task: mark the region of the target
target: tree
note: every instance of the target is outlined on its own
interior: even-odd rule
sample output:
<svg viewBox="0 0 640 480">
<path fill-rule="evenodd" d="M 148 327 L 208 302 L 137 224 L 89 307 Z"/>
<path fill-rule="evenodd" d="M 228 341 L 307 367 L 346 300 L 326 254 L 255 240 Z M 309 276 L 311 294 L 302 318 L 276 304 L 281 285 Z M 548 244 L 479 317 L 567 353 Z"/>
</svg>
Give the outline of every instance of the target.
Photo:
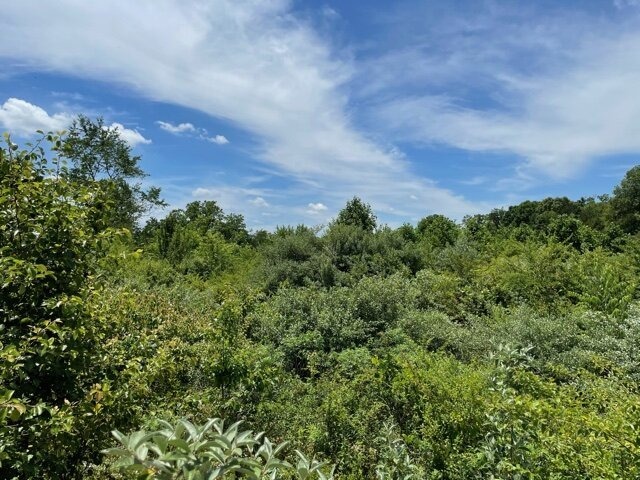
<svg viewBox="0 0 640 480">
<path fill-rule="evenodd" d="M 108 201 L 111 205 L 110 226 L 127 228 L 132 231 L 137 229 L 137 222 L 142 215 L 154 207 L 166 205 L 160 198 L 160 189 L 154 186 L 144 190 L 139 180 L 146 176 L 145 172 L 139 167 L 140 157 L 132 154 L 132 148 L 120 135 L 119 130 L 105 126 L 102 117 L 94 121 L 81 114 L 70 126 L 67 136 L 63 139 L 60 151 L 61 155 L 71 160 L 72 164 L 69 174 L 71 180 L 85 182 L 100 182 L 105 190 L 109 190 Z"/>
<path fill-rule="evenodd" d="M 368 232 L 373 232 L 377 225 L 377 220 L 370 205 L 363 202 L 359 197 L 354 197 L 353 199 L 349 200 L 343 209 L 339 212 L 335 222 L 336 224 L 349 225 L 357 227 Z"/>
<path fill-rule="evenodd" d="M 215 229 L 223 220 L 224 214 L 223 209 L 219 207 L 215 201 L 207 200 L 202 202 L 198 201 L 191 202 L 185 206 L 185 213 L 187 221 L 191 224 L 202 234 L 203 234 L 212 229 Z"/>
<path fill-rule="evenodd" d="M 214 200 L 207 200 L 201 202 L 197 200 L 186 205 L 184 213 L 188 224 L 193 226 L 199 233 L 203 235 L 208 232 L 216 232 L 223 236 L 225 240 L 241 244 L 248 242 L 249 237 L 243 215 L 237 214 L 225 214 L 222 208 Z"/>
<path fill-rule="evenodd" d="M 640 231 L 640 165 L 637 165 L 627 172 L 619 185 L 614 188 L 613 196 L 611 202 L 614 217 L 622 227 L 625 232 L 630 233 L 635 233 Z"/>
<path fill-rule="evenodd" d="M 102 193 L 97 182 L 73 182 L 56 160 L 47 163 L 43 148 L 37 146 L 29 150 L 22 150 L 6 136 L 6 148 L 0 148 L 0 328 L 2 332 L 0 348 L 0 478 L 69 478 L 66 474 L 81 466 L 81 461 L 92 454 L 85 442 L 88 429 L 83 427 L 91 418 L 82 416 L 90 390 L 96 388 L 100 375 L 93 358 L 100 345 L 100 324 L 90 306 L 90 300 L 97 294 L 95 276 L 100 258 L 105 256 L 113 230 L 105 230 L 99 222 L 104 217 Z M 56 136 L 48 135 L 55 152 L 63 144 Z M 90 434 L 94 439 L 99 432 L 91 430 Z"/>
<path fill-rule="evenodd" d="M 459 234 L 460 229 L 457 224 L 443 215 L 435 214 L 426 217 L 420 220 L 417 226 L 417 231 L 421 237 L 426 238 L 433 245 L 437 247 L 443 247 L 454 244 Z"/>
</svg>

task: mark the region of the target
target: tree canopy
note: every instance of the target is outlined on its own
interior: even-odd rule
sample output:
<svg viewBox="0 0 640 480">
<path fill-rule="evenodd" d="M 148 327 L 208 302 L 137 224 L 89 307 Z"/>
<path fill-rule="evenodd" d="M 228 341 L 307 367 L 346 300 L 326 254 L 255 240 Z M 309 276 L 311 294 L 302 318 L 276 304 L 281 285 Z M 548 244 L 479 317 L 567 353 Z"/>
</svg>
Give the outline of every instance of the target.
<svg viewBox="0 0 640 480">
<path fill-rule="evenodd" d="M 629 233 L 636 233 L 640 231 L 640 165 L 637 165 L 628 171 L 618 186 L 615 187 L 611 201 L 612 209 L 616 219 L 621 225 L 624 230 Z"/>
<path fill-rule="evenodd" d="M 107 199 L 110 205 L 106 211 L 110 212 L 110 226 L 127 228 L 132 231 L 137 229 L 139 219 L 152 208 L 165 205 L 160 196 L 160 189 L 156 187 L 143 188 L 140 180 L 147 176 L 140 166 L 140 156 L 133 154 L 131 146 L 121 136 L 119 130 L 105 126 L 102 117 L 94 120 L 81 114 L 72 122 L 67 133 L 62 139 L 62 144 L 59 151 L 60 155 L 70 160 L 72 165 L 68 172 L 69 178 L 75 181 L 102 183 L 105 191 L 109 192 Z"/>
<path fill-rule="evenodd" d="M 359 197 L 353 197 L 337 215 L 335 222 L 337 224 L 354 226 L 371 233 L 377 226 L 377 219 L 370 205 L 364 202 Z"/>
</svg>

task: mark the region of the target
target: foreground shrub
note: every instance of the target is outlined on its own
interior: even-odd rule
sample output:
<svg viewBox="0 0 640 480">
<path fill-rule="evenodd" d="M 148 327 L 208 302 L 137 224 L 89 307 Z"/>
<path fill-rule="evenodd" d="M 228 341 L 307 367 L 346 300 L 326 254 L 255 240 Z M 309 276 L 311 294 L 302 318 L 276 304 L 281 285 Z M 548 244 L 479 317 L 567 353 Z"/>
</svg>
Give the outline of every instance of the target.
<svg viewBox="0 0 640 480">
<path fill-rule="evenodd" d="M 0 434 L 0 478 L 69 478 L 82 470 L 82 463 L 94 457 L 97 452 L 94 440 L 102 434 L 102 426 L 94 417 L 105 394 L 101 383 L 100 364 L 96 357 L 101 345 L 101 329 L 104 323 L 92 307 L 92 301 L 99 293 L 100 260 L 106 257 L 111 239 L 119 232 L 105 228 L 105 192 L 95 183 L 69 181 L 65 167 L 57 159 L 47 161 L 44 149 L 38 146 L 22 151 L 6 136 L 6 148 L 0 148 L 0 332 Z M 47 135 L 54 153 L 60 149 L 61 139 Z"/>
<path fill-rule="evenodd" d="M 322 469 L 325 464 L 314 459 L 308 459 L 302 452 L 296 451 L 299 459 L 295 467 L 280 457 L 287 443 L 274 444 L 262 433 L 254 434 L 251 430 L 239 431 L 241 422 L 237 422 L 225 429 L 223 420 L 215 418 L 200 426 L 195 425 L 185 420 L 178 421 L 175 426 L 160 420 L 161 429 L 153 432 L 137 431 L 127 436 L 116 430 L 112 433 L 122 447 L 106 449 L 104 453 L 118 458 L 113 467 L 138 475 L 139 479 L 173 480 L 177 479 L 204 480 L 244 478 L 250 480 L 289 478 L 292 473 L 299 480 L 311 479 L 328 480 L 333 478 L 333 473 L 325 473 Z"/>
</svg>

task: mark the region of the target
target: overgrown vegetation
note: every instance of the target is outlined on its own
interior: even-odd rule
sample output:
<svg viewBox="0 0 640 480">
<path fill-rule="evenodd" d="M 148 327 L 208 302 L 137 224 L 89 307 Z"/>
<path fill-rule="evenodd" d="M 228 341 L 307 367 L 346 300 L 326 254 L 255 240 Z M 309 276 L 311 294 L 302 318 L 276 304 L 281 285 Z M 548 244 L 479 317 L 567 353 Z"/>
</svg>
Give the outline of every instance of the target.
<svg viewBox="0 0 640 480">
<path fill-rule="evenodd" d="M 379 224 L 370 206 L 357 198 L 351 199 L 333 222 L 320 231 L 303 226 L 278 228 L 275 232 L 248 232 L 241 215 L 224 212 L 214 201 L 195 202 L 139 227 L 135 220 L 152 204 L 162 203 L 157 188 L 144 192 L 132 182 L 143 174 L 130 150 L 98 123 L 82 117 L 65 136 L 45 135 L 37 145 L 21 149 L 7 137 L 0 155 L 0 477 L 11 479 L 239 478 L 434 479 L 633 479 L 640 478 L 640 303 L 638 297 L 640 249 L 640 165 L 630 170 L 611 195 L 585 199 L 549 198 L 466 218 L 459 224 L 439 214 L 394 229 Z"/>
</svg>

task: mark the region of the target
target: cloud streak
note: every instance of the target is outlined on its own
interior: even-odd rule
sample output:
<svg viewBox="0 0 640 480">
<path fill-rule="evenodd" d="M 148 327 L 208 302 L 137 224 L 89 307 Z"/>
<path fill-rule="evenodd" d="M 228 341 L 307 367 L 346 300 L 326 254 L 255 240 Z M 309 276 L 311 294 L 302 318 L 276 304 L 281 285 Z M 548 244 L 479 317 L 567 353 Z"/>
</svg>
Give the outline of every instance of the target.
<svg viewBox="0 0 640 480">
<path fill-rule="evenodd" d="M 506 154 L 515 160 L 509 165 L 514 177 L 501 182 L 505 188 L 523 187 L 542 178 L 561 180 L 571 178 L 598 159 L 611 155 L 640 153 L 640 97 L 637 90 L 640 80 L 640 37 L 637 17 L 617 21 L 598 19 L 571 12 L 555 11 L 550 15 L 540 16 L 540 12 L 526 12 L 526 19 L 522 14 L 499 10 L 486 17 L 481 14 L 463 19 L 441 19 L 447 31 L 431 31 L 433 42 L 448 43 L 449 48 L 440 45 L 434 50 L 420 40 L 372 60 L 362 74 L 376 77 L 368 94 L 381 96 L 368 113 L 387 133 L 419 145 L 449 146 L 469 151 Z M 396 72 L 401 64 L 409 65 L 407 74 L 393 77 L 387 72 Z"/>
<path fill-rule="evenodd" d="M 332 47 L 319 37 L 309 25 L 292 14 L 290 2 L 282 0 L 253 1 L 193 0 L 182 2 L 165 0 L 117 1 L 108 3 L 62 0 L 54 5 L 31 0 L 5 4 L 0 24 L 0 56 L 19 59 L 35 68 L 45 68 L 81 77 L 122 82 L 149 98 L 199 110 L 228 121 L 254 134 L 260 141 L 254 156 L 276 170 L 325 194 L 344 200 L 356 193 L 391 213 L 403 211 L 416 217 L 436 208 L 456 217 L 483 208 L 427 180 L 416 180 L 402 155 L 393 148 L 376 143 L 354 127 L 351 121 L 345 84 L 352 78 L 354 64 L 338 58 Z M 422 201 L 404 204 L 409 195 L 416 195 Z M 224 144 L 226 137 L 213 137 L 214 143 Z M 157 34 L 171 30 L 171 36 Z"/>
</svg>

